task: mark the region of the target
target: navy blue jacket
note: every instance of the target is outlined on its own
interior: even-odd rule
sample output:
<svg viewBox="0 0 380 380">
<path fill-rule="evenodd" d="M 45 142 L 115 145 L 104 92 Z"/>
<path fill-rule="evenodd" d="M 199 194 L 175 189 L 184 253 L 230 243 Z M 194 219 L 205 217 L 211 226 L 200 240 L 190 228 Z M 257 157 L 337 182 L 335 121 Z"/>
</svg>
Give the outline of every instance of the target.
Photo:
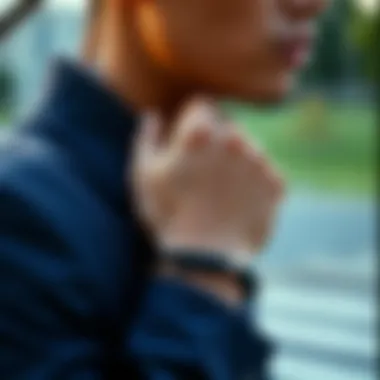
<svg viewBox="0 0 380 380">
<path fill-rule="evenodd" d="M 147 272 L 154 257 L 154 249 L 133 218 L 130 195 L 126 193 L 123 177 L 136 122 L 134 116 L 92 77 L 70 63 L 59 62 L 55 65 L 44 101 L 25 124 L 2 143 L 0 153 L 0 380 L 39 380 L 136 379 L 165 380 L 182 379 L 239 380 L 264 378 L 268 346 L 254 328 L 243 310 L 230 310 L 211 297 L 181 283 L 169 280 L 149 280 Z"/>
</svg>

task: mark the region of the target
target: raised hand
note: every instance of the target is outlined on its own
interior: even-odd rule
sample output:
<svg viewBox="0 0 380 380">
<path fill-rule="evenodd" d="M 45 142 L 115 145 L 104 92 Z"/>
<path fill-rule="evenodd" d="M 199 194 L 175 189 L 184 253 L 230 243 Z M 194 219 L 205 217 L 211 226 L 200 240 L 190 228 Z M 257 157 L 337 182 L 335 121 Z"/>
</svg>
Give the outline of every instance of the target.
<svg viewBox="0 0 380 380">
<path fill-rule="evenodd" d="M 206 100 L 198 99 L 190 101 L 178 116 L 172 126 L 164 125 L 157 115 L 151 115 L 143 121 L 136 147 L 133 179 L 139 215 L 150 228 L 160 245 L 169 248 L 196 248 L 227 252 L 234 255 L 258 252 L 269 236 L 276 211 L 283 194 L 283 182 L 261 150 L 246 141 L 235 125 L 224 119 L 213 104 Z M 173 128 L 170 138 L 165 141 L 161 138 L 166 128 Z"/>
</svg>

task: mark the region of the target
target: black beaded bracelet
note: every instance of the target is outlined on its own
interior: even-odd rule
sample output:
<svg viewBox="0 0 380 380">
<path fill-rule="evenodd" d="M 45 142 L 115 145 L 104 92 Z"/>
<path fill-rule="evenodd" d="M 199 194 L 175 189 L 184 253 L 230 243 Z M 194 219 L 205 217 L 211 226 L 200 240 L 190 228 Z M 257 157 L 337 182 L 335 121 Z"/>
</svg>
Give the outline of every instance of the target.
<svg viewBox="0 0 380 380">
<path fill-rule="evenodd" d="M 163 255 L 164 261 L 173 266 L 181 270 L 193 272 L 203 272 L 217 274 L 227 274 L 235 276 L 243 291 L 246 299 L 251 298 L 256 296 L 258 291 L 258 283 L 256 274 L 247 268 L 243 269 L 234 267 L 228 260 L 219 255 L 214 252 L 206 252 L 197 250 L 196 252 L 187 250 L 176 250 L 178 251 L 173 251 L 168 255 L 167 253 Z"/>
</svg>

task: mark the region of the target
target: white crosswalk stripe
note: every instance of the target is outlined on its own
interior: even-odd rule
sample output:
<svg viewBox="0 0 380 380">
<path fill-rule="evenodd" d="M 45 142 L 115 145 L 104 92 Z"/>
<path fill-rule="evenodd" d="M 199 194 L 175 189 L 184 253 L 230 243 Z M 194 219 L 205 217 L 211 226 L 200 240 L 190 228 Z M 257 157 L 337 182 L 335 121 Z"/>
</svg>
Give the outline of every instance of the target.
<svg viewBox="0 0 380 380">
<path fill-rule="evenodd" d="M 326 363 L 311 359 L 307 360 L 307 359 L 300 360 L 292 356 L 282 355 L 275 363 L 273 370 L 274 378 L 281 380 L 351 380 L 374 380 L 376 377 L 372 369 L 358 369 L 346 368 L 341 365 L 337 365 Z"/>
<path fill-rule="evenodd" d="M 259 302 L 259 322 L 277 344 L 278 351 L 271 365 L 275 380 L 374 380 L 376 376 L 377 345 L 376 322 L 376 302 L 374 261 L 371 266 L 364 263 L 364 255 L 363 260 L 351 265 L 337 265 L 336 261 L 326 259 L 321 263 L 298 267 L 288 271 L 272 271 L 268 267 L 264 273 L 264 286 Z"/>
</svg>

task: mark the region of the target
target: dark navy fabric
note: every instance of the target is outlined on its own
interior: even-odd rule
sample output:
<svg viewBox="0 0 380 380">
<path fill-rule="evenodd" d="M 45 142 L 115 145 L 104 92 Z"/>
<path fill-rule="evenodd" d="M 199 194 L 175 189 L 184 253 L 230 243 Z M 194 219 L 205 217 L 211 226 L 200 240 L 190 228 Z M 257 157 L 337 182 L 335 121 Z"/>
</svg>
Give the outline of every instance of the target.
<svg viewBox="0 0 380 380">
<path fill-rule="evenodd" d="M 229 309 L 210 296 L 170 280 L 148 280 L 149 268 L 154 259 L 154 249 L 133 217 L 133 203 L 124 179 L 129 159 L 126 152 L 130 151 L 137 120 L 116 98 L 87 73 L 73 64 L 60 61 L 54 65 L 46 93 L 41 105 L 21 128 L 16 129 L 0 145 L 0 379 L 5 380 L 76 380 L 121 378 L 158 380 L 189 379 L 236 380 L 263 379 L 269 346 L 252 327 L 245 312 Z"/>
</svg>

